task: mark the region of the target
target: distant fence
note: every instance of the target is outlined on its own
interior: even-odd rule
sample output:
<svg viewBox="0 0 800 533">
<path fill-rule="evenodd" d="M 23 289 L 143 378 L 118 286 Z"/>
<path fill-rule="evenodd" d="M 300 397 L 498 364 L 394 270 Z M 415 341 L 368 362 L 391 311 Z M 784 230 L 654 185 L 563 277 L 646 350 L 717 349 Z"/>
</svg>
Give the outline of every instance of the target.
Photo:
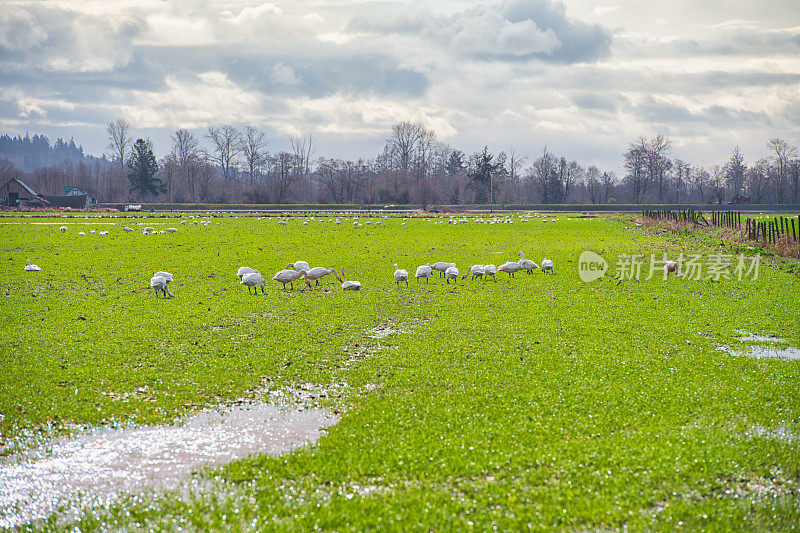
<svg viewBox="0 0 800 533">
<path fill-rule="evenodd" d="M 764 220 L 749 217 L 745 217 L 744 226 L 742 222 L 742 212 L 730 210 L 710 212 L 710 221 L 700 212 L 692 210 L 675 211 L 666 209 L 658 210 L 642 210 L 642 216 L 656 220 L 670 220 L 676 222 L 689 222 L 699 225 L 744 229 L 744 233 L 747 239 L 759 241 L 766 243 L 775 243 L 780 239 L 787 241 L 800 242 L 800 216 L 791 216 L 777 215 Z"/>
</svg>

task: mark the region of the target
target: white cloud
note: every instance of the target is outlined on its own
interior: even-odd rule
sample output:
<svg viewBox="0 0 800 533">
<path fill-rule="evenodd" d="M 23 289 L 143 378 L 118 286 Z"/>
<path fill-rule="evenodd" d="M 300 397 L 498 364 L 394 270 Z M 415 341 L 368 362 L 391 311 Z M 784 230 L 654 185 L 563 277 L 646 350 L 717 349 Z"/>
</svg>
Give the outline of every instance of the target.
<svg viewBox="0 0 800 533">
<path fill-rule="evenodd" d="M 602 16 L 610 14 L 615 12 L 619 10 L 620 6 L 616 5 L 612 6 L 597 6 L 592 10 L 594 14 L 598 16 Z"/>
<path fill-rule="evenodd" d="M 240 24 L 258 19 L 260 17 L 264 14 L 279 14 L 283 11 L 272 3 L 266 3 L 253 7 L 244 8 L 236 17 L 230 16 L 230 11 L 223 12 L 228 15 L 234 24 Z"/>
<path fill-rule="evenodd" d="M 277 63 L 272 69 L 270 76 L 270 80 L 274 85 L 289 86 L 295 86 L 300 85 L 302 80 L 298 77 L 293 67 L 281 63 Z"/>
</svg>

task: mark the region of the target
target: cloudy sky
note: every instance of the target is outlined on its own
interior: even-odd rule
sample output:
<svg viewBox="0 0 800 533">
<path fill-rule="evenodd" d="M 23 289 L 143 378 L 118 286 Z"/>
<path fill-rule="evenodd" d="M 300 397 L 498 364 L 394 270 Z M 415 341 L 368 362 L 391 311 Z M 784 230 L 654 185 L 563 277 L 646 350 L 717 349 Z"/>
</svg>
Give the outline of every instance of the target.
<svg viewBox="0 0 800 533">
<path fill-rule="evenodd" d="M 272 152 L 286 148 L 291 135 L 312 133 L 318 142 L 318 156 L 371 157 L 379 152 L 393 124 L 403 120 L 420 121 L 436 131 L 441 140 L 471 153 L 487 144 L 492 151 L 512 148 L 533 156 L 544 147 L 585 163 L 618 171 L 625 146 L 638 135 L 664 134 L 673 141 L 673 156 L 708 165 L 724 162 L 737 143 L 749 162 L 766 155 L 765 142 L 775 135 L 800 144 L 800 10 L 796 0 L 711 0 L 648 2 L 637 0 L 512 0 L 493 2 L 446 0 L 411 1 L 357 0 L 258 1 L 46 0 L 23 2 L 0 0 L 0 133 L 44 132 L 51 137 L 72 137 L 90 153 L 99 155 L 105 148 L 105 123 L 122 116 L 130 122 L 136 136 L 151 137 L 160 156 L 169 150 L 169 135 L 180 127 L 202 133 L 210 124 L 253 124 L 267 132 Z"/>
</svg>

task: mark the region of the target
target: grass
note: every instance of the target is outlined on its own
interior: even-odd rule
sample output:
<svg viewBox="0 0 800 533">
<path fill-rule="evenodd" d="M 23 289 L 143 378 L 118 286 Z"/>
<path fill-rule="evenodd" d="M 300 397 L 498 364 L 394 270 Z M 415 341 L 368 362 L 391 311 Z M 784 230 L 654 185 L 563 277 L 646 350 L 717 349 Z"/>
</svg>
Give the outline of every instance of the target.
<svg viewBox="0 0 800 533">
<path fill-rule="evenodd" d="M 735 344 L 736 329 L 776 335 L 800 347 L 798 277 L 765 258 L 758 280 L 716 282 L 675 279 L 579 281 L 576 263 L 581 250 L 594 250 L 610 260 L 622 253 L 713 253 L 731 246 L 722 240 L 635 226 L 630 216 L 578 219 L 558 213 L 556 223 L 438 224 L 420 219 L 386 219 L 380 226 L 291 221 L 283 227 L 273 218 L 226 216 L 205 227 L 162 218 L 37 219 L 2 217 L 0 227 L 0 333 L 0 428 L 5 448 L 46 427 L 48 435 L 80 425 L 164 422 L 217 402 L 255 395 L 259 390 L 308 383 L 347 383 L 346 391 L 322 402 L 345 413 L 316 446 L 280 457 L 256 456 L 207 473 L 216 488 L 190 496 L 172 493 L 149 503 L 138 501 L 84 517 L 81 528 L 132 527 L 218 529 L 465 529 L 689 529 L 726 530 L 793 529 L 800 523 L 800 460 L 796 441 L 752 432 L 754 427 L 800 435 L 800 363 L 731 357 L 715 348 Z M 520 249 L 539 263 L 544 255 L 555 262 L 555 273 L 451 284 L 434 276 L 429 284 L 394 286 L 393 262 L 412 273 L 418 264 L 443 260 L 455 262 L 463 273 L 470 264 L 517 260 Z M 250 296 L 234 274 L 243 264 L 271 274 L 301 258 L 316 266 L 345 266 L 347 277 L 363 282 L 361 292 L 345 292 L 329 282 L 323 289 L 284 291 L 272 281 L 265 295 Z M 175 299 L 157 299 L 147 283 L 156 269 L 173 272 Z M 120 223 L 179 227 L 177 234 L 149 236 L 121 231 Z M 113 222 L 109 235 L 78 237 L 80 222 Z M 382 325 L 401 330 L 382 339 L 371 338 L 369 331 Z M 43 268 L 37 273 L 22 272 L 26 258 Z M 66 219 L 68 233 L 57 230 Z"/>
</svg>

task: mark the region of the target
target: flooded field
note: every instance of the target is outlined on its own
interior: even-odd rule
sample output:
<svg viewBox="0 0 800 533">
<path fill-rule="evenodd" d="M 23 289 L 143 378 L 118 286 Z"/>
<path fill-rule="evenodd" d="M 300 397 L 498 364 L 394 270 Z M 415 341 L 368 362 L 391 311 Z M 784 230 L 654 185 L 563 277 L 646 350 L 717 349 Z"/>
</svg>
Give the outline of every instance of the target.
<svg viewBox="0 0 800 533">
<path fill-rule="evenodd" d="M 174 489 L 194 471 L 240 459 L 255 454 L 277 455 L 316 441 L 327 427 L 337 422 L 338 418 L 321 409 L 296 409 L 261 403 L 244 403 L 235 406 L 212 410 L 204 410 L 178 424 L 120 429 L 99 428 L 85 435 L 61 439 L 30 451 L 23 456 L 11 456 L 0 462 L 0 527 L 12 527 L 46 517 L 58 510 L 75 519 L 83 509 L 111 504 L 122 495 Z"/>
</svg>

